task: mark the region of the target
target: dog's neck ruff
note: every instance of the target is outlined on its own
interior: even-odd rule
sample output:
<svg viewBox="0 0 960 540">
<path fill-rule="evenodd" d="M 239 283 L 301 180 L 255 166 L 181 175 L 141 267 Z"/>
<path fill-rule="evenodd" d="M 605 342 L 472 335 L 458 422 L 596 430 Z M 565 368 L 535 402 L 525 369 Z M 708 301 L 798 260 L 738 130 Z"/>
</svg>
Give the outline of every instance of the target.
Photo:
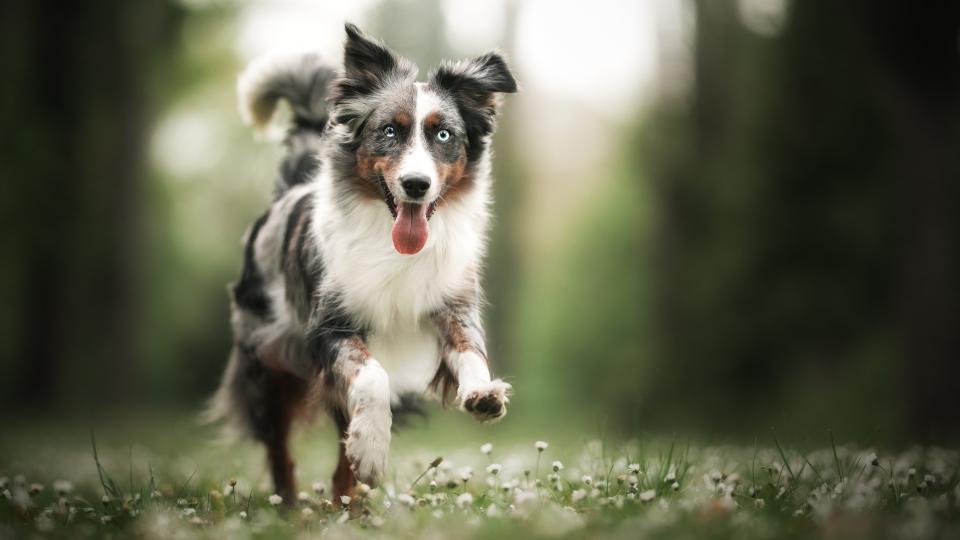
<svg viewBox="0 0 960 540">
<path fill-rule="evenodd" d="M 484 253 L 488 214 L 488 181 L 479 182 L 471 192 L 439 206 L 429 223 L 430 235 L 422 250 L 414 255 L 398 254 L 391 240 L 392 220 L 382 201 L 367 199 L 355 194 L 336 192 L 334 179 L 323 173 L 315 181 L 317 203 L 314 208 L 313 235 L 325 262 L 325 277 L 320 290 L 338 299 L 339 307 L 376 332 L 387 332 L 394 328 L 418 324 L 422 318 L 440 308 L 447 300 L 473 288 Z"/>
</svg>

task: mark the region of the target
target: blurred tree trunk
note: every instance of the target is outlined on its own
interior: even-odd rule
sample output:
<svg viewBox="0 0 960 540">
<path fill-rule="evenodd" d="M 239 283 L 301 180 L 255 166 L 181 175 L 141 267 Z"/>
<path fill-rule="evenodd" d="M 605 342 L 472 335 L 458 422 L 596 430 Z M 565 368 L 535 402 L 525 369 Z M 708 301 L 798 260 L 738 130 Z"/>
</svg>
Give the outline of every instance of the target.
<svg viewBox="0 0 960 540">
<path fill-rule="evenodd" d="M 896 206 L 891 218 L 899 220 L 898 304 L 906 362 L 902 369 L 908 388 L 910 425 L 918 436 L 936 440 L 960 427 L 960 315 L 960 267 L 957 262 L 960 249 L 960 84 L 960 3 L 943 1 L 926 4 L 922 11 L 905 1 L 865 6 L 873 46 L 877 52 L 877 68 L 881 81 L 877 86 L 878 100 L 892 128 L 893 147 L 899 149 L 888 161 L 896 180 Z"/>
<path fill-rule="evenodd" d="M 960 351 L 958 347 L 958 286 L 960 143 L 960 59 L 957 42 L 960 4 L 940 0 L 921 9 L 905 1 L 790 2 L 783 32 L 772 36 L 753 35 L 740 20 L 737 1 L 697 1 L 694 93 L 689 111 L 679 112 L 670 125 L 683 138 L 677 154 L 654 171 L 664 210 L 659 227 L 658 258 L 663 362 L 673 378 L 663 385 L 681 402 L 712 403 L 710 410 L 687 414 L 710 421 L 721 418 L 763 422 L 789 419 L 794 429 L 838 428 L 852 434 L 892 437 L 904 435 L 947 441 L 960 426 Z"/>
<path fill-rule="evenodd" d="M 19 405 L 42 408 L 70 398 L 71 402 L 127 398 L 136 387 L 142 292 L 140 260 L 145 251 L 144 221 L 145 146 L 149 125 L 151 83 L 156 63 L 171 42 L 176 5 L 160 0 L 140 1 L 102 0 L 82 2 L 41 1 L 4 3 L 0 11 L 0 46 L 5 77 L 0 103 L 6 127 L 3 134 L 4 213 L 10 224 L 4 229 L 14 253 L 3 264 L 4 289 L 13 300 L 2 308 L 16 325 L 4 353 L 12 358 L 15 390 L 4 395 Z"/>
</svg>

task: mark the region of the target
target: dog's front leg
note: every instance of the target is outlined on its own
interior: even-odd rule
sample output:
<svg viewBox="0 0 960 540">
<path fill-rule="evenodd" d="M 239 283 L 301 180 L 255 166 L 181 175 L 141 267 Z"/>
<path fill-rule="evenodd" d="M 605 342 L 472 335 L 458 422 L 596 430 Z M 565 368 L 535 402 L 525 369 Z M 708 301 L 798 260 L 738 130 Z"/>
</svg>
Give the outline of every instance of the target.
<svg viewBox="0 0 960 540">
<path fill-rule="evenodd" d="M 359 480 L 374 487 L 382 480 L 386 465 L 391 436 L 392 414 L 390 404 L 390 386 L 387 373 L 377 361 L 371 357 L 360 334 L 341 335 L 327 337 L 328 358 L 332 360 L 324 369 L 337 397 L 337 407 L 346 421 L 345 432 L 341 434 L 344 455 L 348 461 L 351 469 Z"/>
<path fill-rule="evenodd" d="M 497 421 L 506 414 L 511 385 L 499 379 L 491 380 L 479 311 L 478 302 L 466 302 L 461 300 L 449 303 L 435 315 L 434 319 L 440 331 L 442 343 L 442 360 L 457 383 L 457 403 L 464 410 L 471 413 L 482 422 Z"/>
</svg>

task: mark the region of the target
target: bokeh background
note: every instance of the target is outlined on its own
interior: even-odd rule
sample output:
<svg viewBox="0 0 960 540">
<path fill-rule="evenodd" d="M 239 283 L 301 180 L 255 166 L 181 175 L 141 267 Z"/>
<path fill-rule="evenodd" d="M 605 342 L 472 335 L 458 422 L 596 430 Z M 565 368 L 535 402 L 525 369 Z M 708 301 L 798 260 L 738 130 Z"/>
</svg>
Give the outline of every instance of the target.
<svg viewBox="0 0 960 540">
<path fill-rule="evenodd" d="M 491 359 L 518 390 L 505 425 L 548 433 L 553 429 L 620 434 L 653 433 L 748 441 L 774 427 L 788 439 L 823 438 L 828 429 L 842 439 L 887 443 L 956 441 L 960 432 L 959 278 L 960 16 L 957 3 L 856 0 L 658 0 L 563 2 L 544 0 L 451 0 L 355 1 L 107 0 L 64 2 L 33 0 L 0 4 L 0 217 L 0 416 L 8 423 L 87 421 L 110 413 L 194 415 L 217 384 L 230 342 L 226 285 L 240 274 L 242 232 L 268 202 L 281 146 L 244 128 L 236 111 L 235 77 L 251 58 L 275 50 L 318 50 L 338 62 L 345 19 L 354 22 L 427 70 L 443 58 L 465 58 L 497 47 L 508 55 L 524 92 L 507 98 L 495 145 L 496 217 L 486 278 Z"/>
</svg>

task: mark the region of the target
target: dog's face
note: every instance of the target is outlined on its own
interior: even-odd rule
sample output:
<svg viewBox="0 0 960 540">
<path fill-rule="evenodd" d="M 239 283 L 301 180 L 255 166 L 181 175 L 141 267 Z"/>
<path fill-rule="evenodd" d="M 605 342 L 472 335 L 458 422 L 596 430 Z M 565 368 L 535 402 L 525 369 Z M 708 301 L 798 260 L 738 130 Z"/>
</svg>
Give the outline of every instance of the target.
<svg viewBox="0 0 960 540">
<path fill-rule="evenodd" d="M 417 70 L 412 64 L 364 35 L 355 26 L 347 24 L 343 76 L 336 82 L 333 95 L 334 122 L 346 126 L 339 150 L 346 164 L 341 176 L 350 182 L 345 188 L 380 206 L 394 218 L 392 239 L 397 252 L 413 255 L 422 249 L 429 234 L 429 220 L 435 211 L 442 211 L 443 203 L 455 199 L 474 187 L 473 173 L 488 151 L 489 138 L 494 128 L 499 93 L 516 91 L 517 85 L 502 57 L 494 52 L 466 62 L 444 64 L 429 75 L 427 82 L 415 82 Z"/>
</svg>

